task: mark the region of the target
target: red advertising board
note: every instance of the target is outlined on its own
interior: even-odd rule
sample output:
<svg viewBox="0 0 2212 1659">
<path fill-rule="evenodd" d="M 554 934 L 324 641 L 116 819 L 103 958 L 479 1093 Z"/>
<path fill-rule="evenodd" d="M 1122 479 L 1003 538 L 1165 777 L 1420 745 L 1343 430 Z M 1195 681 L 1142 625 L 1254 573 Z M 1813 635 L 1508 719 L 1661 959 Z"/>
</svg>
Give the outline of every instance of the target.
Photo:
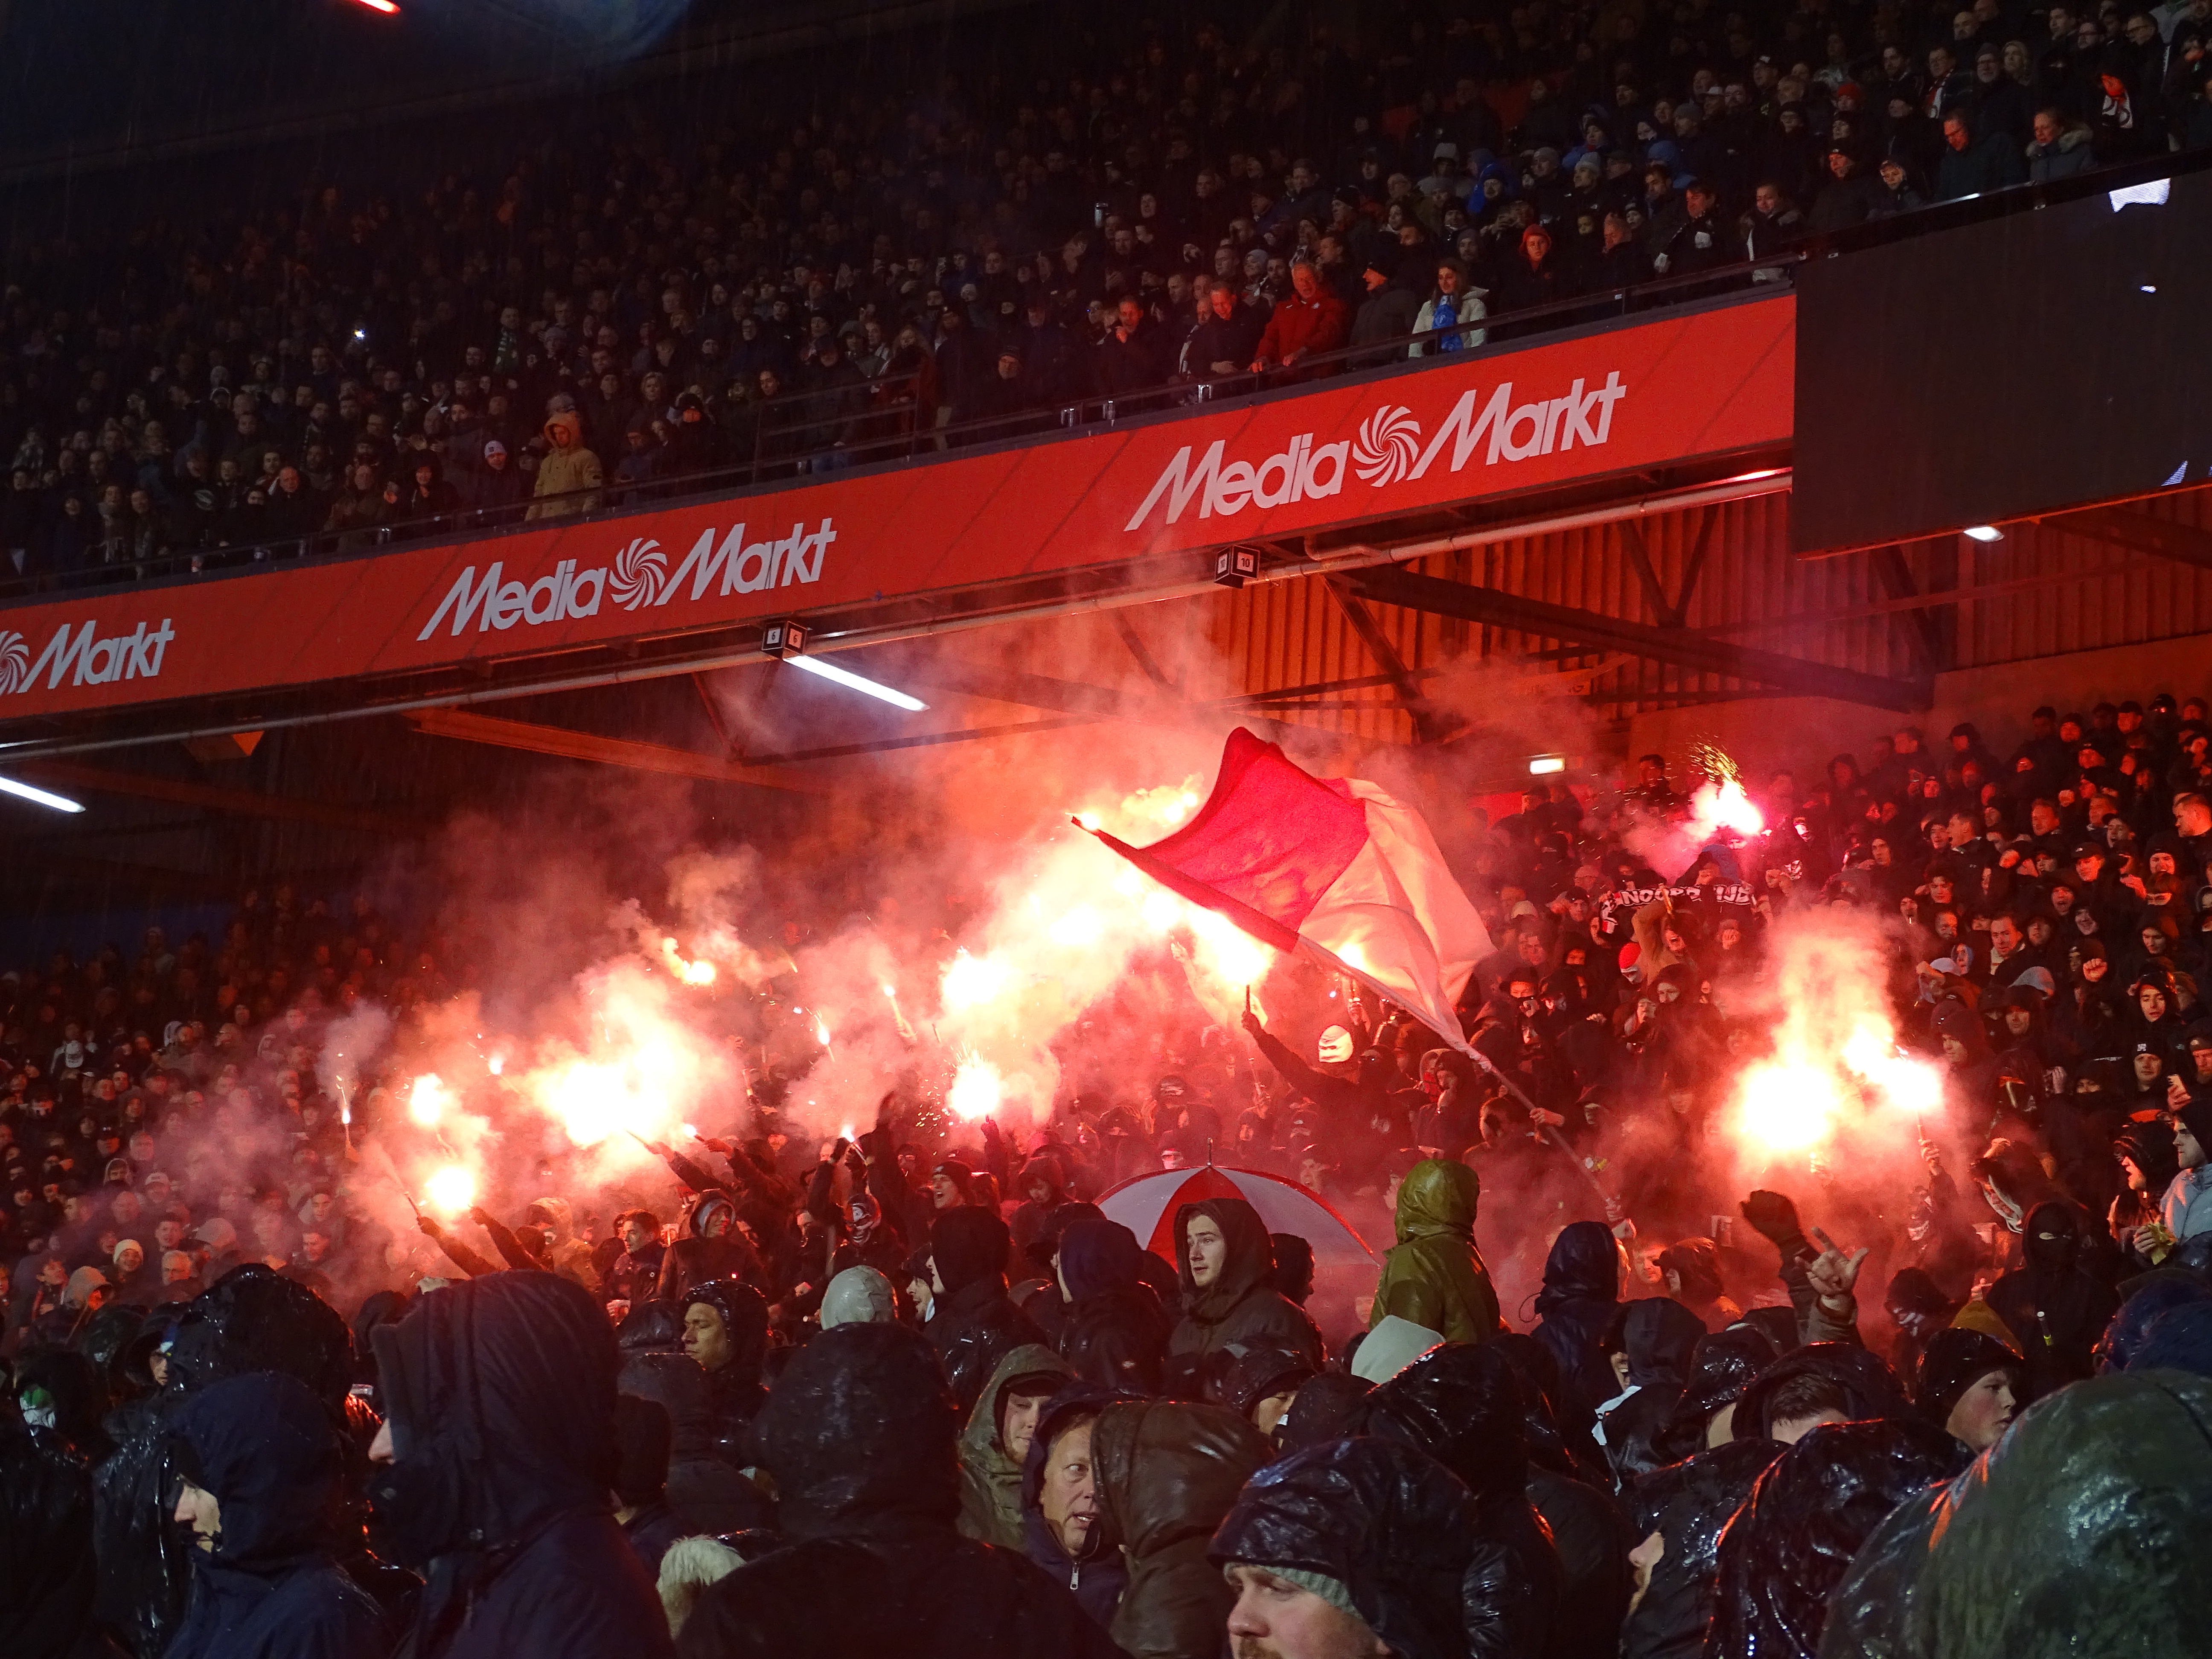
<svg viewBox="0 0 2212 1659">
<path fill-rule="evenodd" d="M 1430 507 L 1787 442 L 1793 410 L 1794 301 L 1785 296 L 1691 313 L 1176 419 L 878 469 L 591 521 L 560 521 L 504 535 L 134 588 L 112 588 L 0 611 L 0 724 L 24 717 L 433 668 L 836 609 L 1019 577 L 1116 564 L 1141 556 L 1353 526 Z"/>
</svg>

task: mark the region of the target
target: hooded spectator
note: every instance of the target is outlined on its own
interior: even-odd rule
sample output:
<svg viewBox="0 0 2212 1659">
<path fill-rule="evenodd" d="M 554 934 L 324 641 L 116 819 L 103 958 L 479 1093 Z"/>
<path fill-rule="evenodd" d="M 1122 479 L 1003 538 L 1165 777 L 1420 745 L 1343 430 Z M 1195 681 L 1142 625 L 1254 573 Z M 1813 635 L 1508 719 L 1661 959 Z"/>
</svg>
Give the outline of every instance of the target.
<svg viewBox="0 0 2212 1659">
<path fill-rule="evenodd" d="M 1174 1225 L 1184 1310 L 1168 1341 L 1169 1356 L 1191 1366 L 1233 1341 L 1268 1341 L 1292 1348 L 1318 1368 L 1324 1357 L 1318 1332 L 1304 1311 L 1272 1289 L 1267 1281 L 1273 1267 L 1272 1248 L 1265 1224 L 1249 1202 L 1240 1199 L 1214 1199 L 1181 1206 Z"/>
<path fill-rule="evenodd" d="M 1000 1362 L 975 1402 L 960 1437 L 961 1506 L 958 1527 L 963 1535 L 1016 1551 L 1023 1547 L 1022 1475 L 1039 1419 L 1054 1396 L 1074 1376 L 1067 1364 L 1048 1348 L 1026 1344 L 1011 1350 Z"/>
<path fill-rule="evenodd" d="M 226 1379 L 252 1372 L 281 1371 L 307 1385 L 332 1423 L 352 1422 L 349 1396 L 355 1370 L 348 1329 L 335 1310 L 308 1288 L 255 1263 L 233 1269 L 185 1308 L 167 1346 L 163 1386 L 155 1407 L 99 1469 L 95 1492 L 100 1576 L 98 1616 L 106 1628 L 124 1633 L 135 1652 L 159 1655 L 182 1619 L 194 1574 L 188 1539 L 173 1521 L 176 1483 L 183 1473 L 168 1425 L 196 1393 Z"/>
<path fill-rule="evenodd" d="M 1037 1424 L 1023 1475 L 1024 1553 L 1057 1582 L 1066 1584 L 1086 1614 L 1103 1630 L 1109 1626 L 1128 1581 L 1128 1564 L 1099 1506 L 1093 1461 L 1092 1428 L 1105 1406 L 1128 1397 L 1119 1391 L 1079 1382 L 1062 1390 L 1045 1408 Z"/>
<path fill-rule="evenodd" d="M 619 1460 L 614 1487 L 617 1519 L 629 1546 L 647 1573 L 658 1580 L 661 1564 L 670 1547 L 685 1534 L 686 1528 L 669 1505 L 666 1489 L 671 1459 L 672 1431 L 668 1411 L 655 1401 L 624 1391 L 617 1397 L 616 1429 Z"/>
<path fill-rule="evenodd" d="M 1391 1440 L 1364 1437 L 1313 1444 L 1266 1468 L 1249 1482 L 1212 1540 L 1208 1557 L 1225 1571 L 1236 1596 L 1226 1632 L 1237 1650 L 1297 1658 L 1389 1653 L 1396 1659 L 1456 1659 L 1471 1652 L 1462 1594 L 1478 1528 L 1474 1499 L 1456 1477 L 1425 1453 Z M 1490 1649 L 1482 1659 L 1504 1659 Z"/>
<path fill-rule="evenodd" d="M 667 1504 L 685 1531 L 726 1534 L 769 1524 L 773 1516 L 770 1504 L 740 1472 L 736 1453 L 726 1450 L 721 1443 L 708 1376 L 692 1358 L 675 1352 L 637 1352 L 627 1356 L 617 1378 L 620 1395 L 648 1401 L 660 1407 L 669 1420 L 670 1440 L 663 1480 Z"/>
<path fill-rule="evenodd" d="M 1532 1334 L 1554 1356 L 1561 1376 L 1561 1418 L 1572 1427 L 1585 1428 L 1595 1420 L 1596 1408 L 1620 1390 L 1601 1343 L 1620 1304 L 1621 1255 L 1609 1228 L 1598 1221 L 1569 1223 L 1554 1241 L 1545 1263 L 1543 1285 L 1534 1303 L 1538 1322 Z"/>
<path fill-rule="evenodd" d="M 825 1289 L 819 1311 L 819 1325 L 825 1330 L 847 1323 L 892 1322 L 896 1319 L 896 1295 L 892 1283 L 877 1268 L 863 1266 L 846 1268 L 833 1277 Z"/>
<path fill-rule="evenodd" d="M 1932 1499 L 1899 1505 L 1865 1542 L 1832 1597 L 1820 1652 L 1830 1659 L 1874 1652 L 1905 1659 L 2058 1659 L 2118 1644 L 2141 1653 L 2184 1654 L 2200 1644 L 2204 1620 L 2195 1574 L 2196 1537 L 2212 1483 L 2212 1448 L 2203 1427 L 2212 1418 L 2212 1380 L 2167 1373 L 2102 1377 L 2067 1389 L 2022 1413 L 1999 1451 L 1982 1456 Z"/>
<path fill-rule="evenodd" d="M 1519 1380 L 1504 1351 L 1455 1343 L 1439 1346 L 1377 1388 L 1352 1413 L 1357 1431 L 1402 1443 L 1427 1453 L 1466 1483 L 1476 1505 L 1469 1540 L 1474 1551 L 1464 1583 L 1465 1620 L 1471 1653 L 1510 1659 L 1546 1653 L 1559 1614 L 1564 1575 L 1548 1530 L 1528 1498 L 1525 1413 Z"/>
<path fill-rule="evenodd" d="M 1170 1328 L 1158 1297 L 1138 1276 L 1144 1253 L 1128 1228 L 1101 1218 L 1073 1222 L 1060 1237 L 1057 1274 L 1067 1302 L 1058 1347 L 1078 1375 L 1088 1382 L 1146 1394 L 1158 1392 L 1161 1381 L 1161 1367 Z"/>
<path fill-rule="evenodd" d="M 96 1583 L 91 1478 L 82 1462 L 57 1445 L 46 1444 L 13 1422 L 0 1423 L 0 1633 L 4 1633 L 10 1659 L 82 1659 L 114 1650 L 95 1634 L 92 1618 Z"/>
<path fill-rule="evenodd" d="M 963 1659 L 985 1653 L 1016 1659 L 1114 1659 L 1118 1651 L 1066 1590 L 1020 1555 L 961 1537 L 954 1524 L 959 1510 L 956 1407 L 928 1342 L 902 1327 L 869 1323 L 839 1326 L 802 1347 L 782 1373 L 758 1427 L 763 1460 L 781 1495 L 778 1521 L 787 1545 L 737 1568 L 705 1591 L 684 1627 L 680 1649 L 686 1659 L 810 1659 L 859 1653 L 896 1653 L 915 1659 Z"/>
<path fill-rule="evenodd" d="M 1708 1659 L 1748 1659 L 1775 1653 L 1819 1652 L 1832 1593 L 1867 1540 L 1894 1510 L 1957 1474 L 1968 1460 L 1965 1447 L 1942 1430 L 1923 1422 L 1899 1419 L 1844 1424 L 1815 1429 L 1759 1474 L 1744 1504 L 1719 1537 L 1714 1621 L 1704 1648 Z"/>
<path fill-rule="evenodd" d="M 1025 1345 L 1043 1346 L 1041 1332 L 1008 1298 L 1006 1271 L 1012 1247 L 1009 1229 L 994 1212 L 969 1204 L 941 1210 L 931 1224 L 928 1268 L 934 1297 L 926 1333 L 937 1348 L 960 1409 L 971 1411 L 988 1379 L 1008 1352 Z"/>
<path fill-rule="evenodd" d="M 749 1285 L 735 1279 L 716 1279 L 693 1288 L 682 1304 L 682 1342 L 684 1352 L 706 1373 L 714 1442 L 726 1459 L 740 1467 L 752 1462 L 744 1431 L 765 1399 L 760 1376 L 768 1344 L 769 1310 L 763 1297 Z"/>
<path fill-rule="evenodd" d="M 1937 1333 L 1926 1346 L 1914 1382 L 1914 1402 L 1927 1420 L 1951 1434 L 1973 1453 L 1984 1452 L 1998 1441 L 2013 1421 L 2026 1382 L 2020 1353 L 1983 1332 L 1955 1326 Z"/>
<path fill-rule="evenodd" d="M 334 1555 L 331 1522 L 343 1483 L 343 1464 L 337 1437 L 325 1409 L 303 1383 L 279 1372 L 254 1372 L 218 1382 L 194 1397 L 173 1420 L 183 1477 L 173 1518 L 190 1528 L 194 1540 L 192 1589 L 182 1621 L 163 1659 L 270 1659 L 307 1653 L 341 1659 L 380 1659 L 391 1647 L 381 1608 L 341 1571 Z"/>
<path fill-rule="evenodd" d="M 535 499 L 526 516 L 533 520 L 597 512 L 605 477 L 600 458 L 585 445 L 583 423 L 572 398 L 564 394 L 553 399 L 543 429 L 549 453 L 539 464 L 532 493 Z"/>
<path fill-rule="evenodd" d="M 371 1457 L 380 1465 L 369 1489 L 398 1553 L 427 1571 L 410 1650 L 421 1659 L 474 1659 L 528 1652 L 557 1652 L 580 1659 L 668 1651 L 657 1593 L 610 1511 L 619 1457 L 615 1430 L 617 1346 L 604 1315 L 579 1285 L 550 1273 L 516 1271 L 450 1285 L 428 1294 L 401 1320 L 372 1335 L 388 1414 Z"/>
<path fill-rule="evenodd" d="M 1656 1445 L 1682 1398 L 1697 1343 L 1705 1333 L 1696 1316 L 1671 1298 L 1652 1297 L 1625 1304 L 1604 1339 L 1621 1391 L 1601 1407 L 1596 1431 L 1618 1479 L 1623 1484 L 1667 1460 Z"/>
<path fill-rule="evenodd" d="M 1473 1234 L 1480 1194 L 1480 1178 L 1472 1168 L 1453 1160 L 1430 1158 L 1414 1164 L 1398 1188 L 1395 1213 L 1396 1245 L 1387 1254 L 1370 1316 L 1370 1326 L 1392 1313 L 1437 1331 L 1449 1341 L 1480 1342 L 1504 1328 L 1496 1296 Z"/>
<path fill-rule="evenodd" d="M 2026 1357 L 2025 1382 L 2031 1400 L 2093 1373 L 2092 1353 L 2118 1304 L 2110 1287 L 2082 1267 L 2083 1242 L 2077 1206 L 2062 1201 L 2038 1203 L 2027 1214 L 2022 1237 L 2023 1265 L 2000 1278 L 1989 1291 L 1988 1304 L 2014 1335 L 2015 1349 Z"/>
</svg>

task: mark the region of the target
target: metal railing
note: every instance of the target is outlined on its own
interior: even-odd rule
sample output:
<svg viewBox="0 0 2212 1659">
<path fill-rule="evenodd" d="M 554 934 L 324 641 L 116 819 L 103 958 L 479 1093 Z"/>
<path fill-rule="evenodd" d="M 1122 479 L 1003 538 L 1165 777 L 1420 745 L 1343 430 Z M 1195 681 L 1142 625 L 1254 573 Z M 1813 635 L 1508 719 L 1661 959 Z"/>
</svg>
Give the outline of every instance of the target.
<svg viewBox="0 0 2212 1659">
<path fill-rule="evenodd" d="M 1291 368 L 1175 380 L 1130 392 L 1046 403 L 941 425 L 921 401 L 919 370 L 858 380 L 739 405 L 737 438 L 717 428 L 716 445 L 733 443 L 738 453 L 701 469 L 633 480 L 617 478 L 621 460 L 600 457 L 605 481 L 598 487 L 410 516 L 379 518 L 250 541 L 137 553 L 95 538 L 78 568 L 15 575 L 0 562 L 0 605 L 49 593 L 270 566 L 307 559 L 359 555 L 427 540 L 501 535 L 533 524 L 617 516 L 780 482 L 818 481 L 852 466 L 928 458 L 1029 438 L 1111 428 L 1121 422 L 1251 396 L 1304 389 L 1346 374 L 1439 365 L 1492 347 L 1783 281 L 1802 254 L 1793 251 L 1753 262 L 1574 296 L 1543 306 L 1462 320 L 1449 327 L 1315 354 Z M 1462 338 L 1459 349 L 1439 349 L 1448 335 Z"/>
</svg>

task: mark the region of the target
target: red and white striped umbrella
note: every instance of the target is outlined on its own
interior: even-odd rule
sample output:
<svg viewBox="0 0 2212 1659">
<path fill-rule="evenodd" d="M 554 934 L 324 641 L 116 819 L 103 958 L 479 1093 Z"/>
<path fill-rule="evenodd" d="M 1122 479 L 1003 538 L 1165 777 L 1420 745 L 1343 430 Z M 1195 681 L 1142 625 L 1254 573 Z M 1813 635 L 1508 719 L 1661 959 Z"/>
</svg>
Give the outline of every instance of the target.
<svg viewBox="0 0 2212 1659">
<path fill-rule="evenodd" d="M 1130 1228 L 1144 1247 L 1171 1262 L 1176 1261 L 1175 1218 L 1182 1206 L 1211 1199 L 1241 1198 L 1251 1202 L 1269 1232 L 1289 1233 L 1304 1238 L 1312 1248 L 1317 1270 L 1347 1267 L 1374 1269 L 1376 1255 L 1351 1224 L 1319 1194 L 1291 1180 L 1273 1174 L 1208 1164 L 1197 1169 L 1165 1170 L 1135 1175 L 1107 1192 L 1097 1201 L 1105 1218 Z"/>
</svg>

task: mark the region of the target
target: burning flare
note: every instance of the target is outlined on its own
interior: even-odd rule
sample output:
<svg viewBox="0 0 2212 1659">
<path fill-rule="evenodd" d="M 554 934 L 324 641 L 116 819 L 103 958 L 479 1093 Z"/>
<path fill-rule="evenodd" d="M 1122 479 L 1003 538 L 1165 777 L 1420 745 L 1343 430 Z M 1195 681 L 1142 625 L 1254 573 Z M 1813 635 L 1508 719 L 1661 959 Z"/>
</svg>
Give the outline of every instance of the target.
<svg viewBox="0 0 2212 1659">
<path fill-rule="evenodd" d="M 456 1164 L 440 1168 L 429 1176 L 425 1186 L 426 1196 L 434 1206 L 448 1216 L 457 1215 L 467 1210 L 475 1201 L 477 1185 L 475 1173 L 465 1165 Z"/>
<path fill-rule="evenodd" d="M 696 986 L 712 985 L 717 978 L 717 969 L 712 962 L 705 960 L 687 960 L 678 952 L 677 939 L 665 936 L 660 943 L 662 957 L 672 974 L 683 983 Z"/>
<path fill-rule="evenodd" d="M 997 1113 L 1001 1103 L 1004 1081 L 997 1066 L 972 1054 L 963 1059 L 946 1094 L 946 1102 L 957 1116 L 966 1121 L 975 1121 Z"/>
<path fill-rule="evenodd" d="M 410 1093 L 409 1113 L 414 1122 L 425 1127 L 436 1127 L 453 1104 L 453 1097 L 436 1073 L 426 1073 L 415 1079 Z"/>
</svg>

